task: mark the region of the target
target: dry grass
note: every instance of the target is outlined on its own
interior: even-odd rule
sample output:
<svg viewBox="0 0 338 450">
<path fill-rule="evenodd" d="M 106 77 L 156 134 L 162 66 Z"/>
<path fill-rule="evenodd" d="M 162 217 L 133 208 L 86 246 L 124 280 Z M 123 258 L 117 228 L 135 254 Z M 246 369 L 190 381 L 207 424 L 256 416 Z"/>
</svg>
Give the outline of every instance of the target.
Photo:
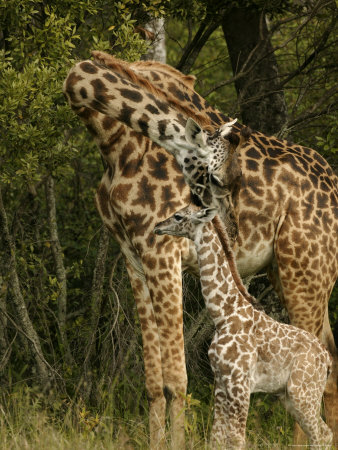
<svg viewBox="0 0 338 450">
<path fill-rule="evenodd" d="M 140 415 L 126 418 L 111 415 L 111 406 L 101 414 L 97 414 L 79 405 L 71 407 L 62 401 L 57 401 L 46 403 L 44 398 L 28 389 L 24 388 L 10 394 L 3 394 L 1 398 L 0 413 L 0 441 L 2 450 L 20 450 L 24 449 L 35 450 L 54 450 L 144 449 L 148 449 L 148 434 L 147 417 Z M 282 449 L 291 443 L 292 420 L 278 404 L 269 402 L 265 396 L 253 396 L 248 422 L 247 433 L 248 449 Z M 186 427 L 187 449 L 204 450 L 208 448 L 207 443 L 212 421 L 212 400 L 209 396 L 209 404 L 197 400 L 188 395 L 186 413 Z"/>
</svg>

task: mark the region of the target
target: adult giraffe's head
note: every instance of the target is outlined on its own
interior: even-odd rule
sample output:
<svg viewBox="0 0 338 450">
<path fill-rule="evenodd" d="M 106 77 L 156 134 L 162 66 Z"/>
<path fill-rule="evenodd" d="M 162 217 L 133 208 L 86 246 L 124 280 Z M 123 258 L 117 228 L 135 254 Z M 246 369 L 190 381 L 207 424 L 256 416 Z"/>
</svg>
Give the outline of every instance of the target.
<svg viewBox="0 0 338 450">
<path fill-rule="evenodd" d="M 189 142 L 197 147 L 196 152 L 197 156 L 206 163 L 208 163 L 208 165 L 210 172 L 217 171 L 226 159 L 230 149 L 230 136 L 232 132 L 232 126 L 237 122 L 237 118 L 224 124 L 214 132 L 204 131 L 194 119 L 188 118 L 185 129 L 185 136 L 188 142 Z"/>
<path fill-rule="evenodd" d="M 243 128 L 240 134 L 233 132 L 232 128 L 237 119 L 224 124 L 215 131 L 205 130 L 191 118 L 186 121 L 185 134 L 185 138 L 187 142 L 193 146 L 193 149 L 186 149 L 182 152 L 178 152 L 175 156 L 193 193 L 199 198 L 201 204 L 206 207 L 220 207 L 219 203 L 225 200 L 232 192 L 232 187 L 241 175 L 241 170 L 238 158 L 237 150 L 249 139 L 252 131 L 248 128 Z"/>
<path fill-rule="evenodd" d="M 238 234 L 238 220 L 233 201 L 240 187 L 241 169 L 238 158 L 238 151 L 249 139 L 251 135 L 251 130 L 245 126 L 240 133 L 232 131 L 236 120 L 225 123 L 220 128 L 211 131 L 203 128 L 190 117 L 185 124 L 185 140 L 190 145 L 173 153 L 181 168 L 186 181 L 194 195 L 194 201 L 197 205 L 209 208 L 218 208 L 220 216 L 227 229 L 230 240 L 234 244 Z"/>
</svg>

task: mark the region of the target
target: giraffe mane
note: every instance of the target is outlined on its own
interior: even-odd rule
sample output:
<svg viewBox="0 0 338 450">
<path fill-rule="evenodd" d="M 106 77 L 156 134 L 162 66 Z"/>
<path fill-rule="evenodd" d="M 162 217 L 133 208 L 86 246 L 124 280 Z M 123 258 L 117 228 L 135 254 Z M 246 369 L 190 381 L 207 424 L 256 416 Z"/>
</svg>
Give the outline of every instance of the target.
<svg viewBox="0 0 338 450">
<path fill-rule="evenodd" d="M 131 66 L 137 68 L 145 68 L 150 66 L 156 70 L 166 74 L 170 74 L 174 78 L 181 83 L 186 87 L 190 89 L 194 89 L 196 78 L 194 75 L 186 75 L 181 72 L 173 67 L 156 61 L 138 61 L 131 63 Z"/>
<path fill-rule="evenodd" d="M 263 309 L 255 297 L 252 296 L 247 290 L 242 281 L 237 268 L 233 251 L 231 247 L 227 231 L 222 221 L 217 214 L 212 221 L 214 229 L 217 234 L 220 241 L 227 260 L 233 277 L 237 287 L 246 300 L 250 302 L 255 309 L 259 310 Z"/>
<path fill-rule="evenodd" d="M 164 100 L 187 117 L 191 117 L 202 127 L 211 132 L 216 130 L 216 128 L 212 126 L 210 117 L 195 112 L 197 111 L 183 104 L 173 96 L 168 93 L 164 93 L 161 89 L 154 86 L 148 79 L 137 73 L 126 64 L 129 64 L 111 55 L 106 54 L 102 52 L 93 51 L 91 53 L 94 59 L 93 63 L 99 66 L 103 66 L 118 73 L 133 83 L 141 87 L 150 93 Z M 181 80 L 182 76 L 178 77 L 179 72 L 175 69 L 168 71 L 165 65 L 166 72 L 170 72 L 174 74 L 176 79 Z M 140 67 L 145 66 L 144 62 L 139 62 L 138 64 L 132 63 L 134 67 L 138 66 Z M 190 87 L 186 81 L 181 83 L 186 87 Z M 157 63 L 158 66 L 164 67 L 164 65 Z M 100 59 L 103 55 L 104 60 Z M 147 65 L 151 64 L 149 61 Z"/>
</svg>

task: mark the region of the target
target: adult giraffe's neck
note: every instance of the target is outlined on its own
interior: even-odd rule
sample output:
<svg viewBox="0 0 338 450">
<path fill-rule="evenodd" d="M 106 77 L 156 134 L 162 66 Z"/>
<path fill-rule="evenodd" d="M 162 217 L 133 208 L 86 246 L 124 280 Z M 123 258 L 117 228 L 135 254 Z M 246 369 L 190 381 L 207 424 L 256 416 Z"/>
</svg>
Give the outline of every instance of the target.
<svg viewBox="0 0 338 450">
<path fill-rule="evenodd" d="M 232 316 L 240 314 L 242 318 L 248 317 L 252 314 L 253 308 L 249 301 L 246 300 L 240 291 L 235 280 L 228 260 L 224 251 L 224 246 L 221 242 L 211 223 L 205 224 L 201 233 L 197 234 L 194 240 L 197 253 L 200 272 L 200 280 L 202 292 L 208 310 L 215 324 L 216 328 L 221 328 L 231 324 L 232 320 Z"/>
<path fill-rule="evenodd" d="M 102 156 L 111 167 L 114 167 L 116 161 L 120 154 L 121 145 L 119 145 L 128 132 L 132 132 L 132 131 L 119 122 L 97 111 L 83 107 L 76 111 L 78 116 L 86 126 L 88 130 L 94 138 L 100 150 Z M 135 158 L 135 154 L 140 153 L 141 145 L 133 152 Z M 139 135 L 139 140 L 144 138 L 140 135 Z M 139 158 L 143 157 L 141 153 Z"/>
<path fill-rule="evenodd" d="M 78 113 L 84 108 L 96 111 L 117 120 L 154 141 L 176 156 L 181 149 L 194 149 L 193 145 L 187 142 L 185 138 L 185 126 L 187 118 L 179 111 L 163 99 L 157 98 L 155 94 L 132 81 L 126 76 L 89 60 L 77 64 L 70 71 L 64 85 L 64 92 L 72 108 Z"/>
</svg>

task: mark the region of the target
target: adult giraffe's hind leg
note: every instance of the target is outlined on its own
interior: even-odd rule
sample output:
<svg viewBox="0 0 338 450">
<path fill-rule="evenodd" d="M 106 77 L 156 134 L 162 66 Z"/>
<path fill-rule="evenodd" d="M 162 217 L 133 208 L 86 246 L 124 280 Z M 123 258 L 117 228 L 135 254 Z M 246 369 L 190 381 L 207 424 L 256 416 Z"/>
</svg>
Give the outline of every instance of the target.
<svg viewBox="0 0 338 450">
<path fill-rule="evenodd" d="M 338 352 L 329 321 L 328 312 L 328 308 L 326 308 L 324 319 L 322 336 L 321 337 L 324 344 L 328 349 L 333 358 L 332 368 L 326 384 L 324 395 L 324 404 L 326 421 L 334 433 L 334 439 L 335 445 L 338 449 Z"/>
<path fill-rule="evenodd" d="M 293 229 L 295 223 L 301 223 L 301 218 L 294 213 L 292 217 L 287 215 L 280 225 L 274 248 L 275 256 L 278 267 L 277 272 L 273 273 L 272 281 L 288 311 L 291 323 L 317 336 L 329 350 L 333 358 L 333 366 L 324 391 L 324 400 L 326 421 L 333 432 L 335 445 L 338 445 L 338 364 L 337 351 L 328 319 L 328 302 L 337 274 L 337 259 L 332 255 L 335 251 L 335 243 L 336 237 L 327 235 L 322 236 L 319 229 L 314 240 L 310 240 L 308 233 Z M 298 445 L 306 443 L 306 438 L 300 427 L 296 425 L 294 435 L 294 444 Z M 301 229 L 306 229 L 303 223 Z"/>
</svg>

